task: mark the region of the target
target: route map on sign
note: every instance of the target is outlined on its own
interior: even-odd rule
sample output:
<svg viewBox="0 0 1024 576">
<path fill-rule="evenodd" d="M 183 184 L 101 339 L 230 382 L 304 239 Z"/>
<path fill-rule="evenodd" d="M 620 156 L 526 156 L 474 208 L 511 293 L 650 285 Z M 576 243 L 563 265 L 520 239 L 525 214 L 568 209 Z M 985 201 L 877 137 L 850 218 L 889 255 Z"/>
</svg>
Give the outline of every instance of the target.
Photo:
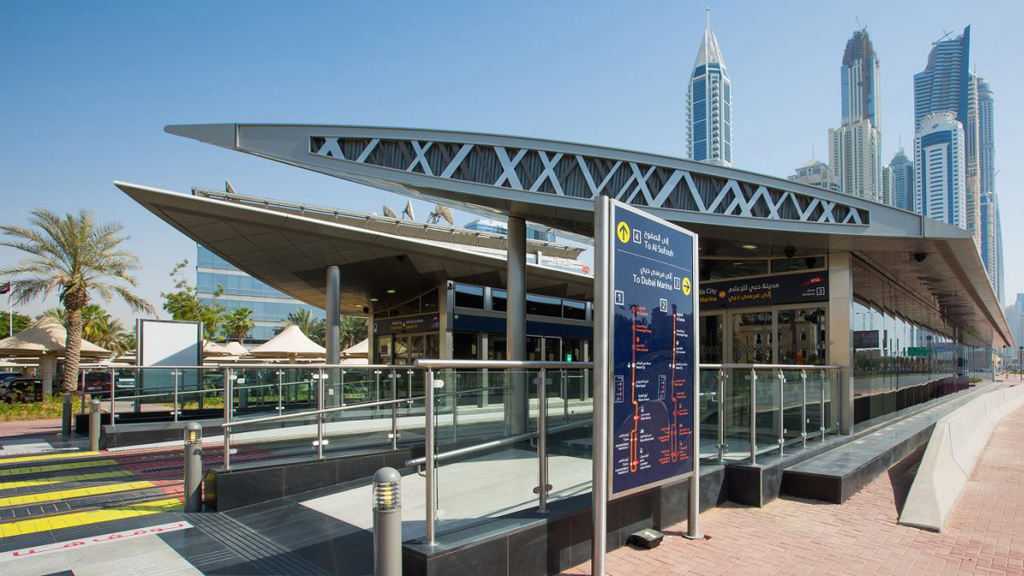
<svg viewBox="0 0 1024 576">
<path fill-rule="evenodd" d="M 693 255 L 695 237 L 678 227 L 613 204 L 612 295 L 612 337 L 611 494 L 615 495 L 690 473 L 694 470 L 693 413 L 696 352 L 694 309 L 695 300 Z"/>
</svg>

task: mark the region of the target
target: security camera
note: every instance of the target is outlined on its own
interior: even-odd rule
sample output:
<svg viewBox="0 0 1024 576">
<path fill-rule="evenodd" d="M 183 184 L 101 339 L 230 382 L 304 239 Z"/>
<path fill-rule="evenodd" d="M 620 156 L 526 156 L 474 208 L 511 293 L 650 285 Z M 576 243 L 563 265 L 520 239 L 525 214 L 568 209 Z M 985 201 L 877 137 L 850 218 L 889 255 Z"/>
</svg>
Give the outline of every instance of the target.
<svg viewBox="0 0 1024 576">
<path fill-rule="evenodd" d="M 795 248 L 791 246 L 786 246 L 788 247 L 785 247 L 783 252 L 786 257 L 788 258 L 792 258 L 794 257 L 796 253 L 796 249 Z"/>
<path fill-rule="evenodd" d="M 927 253 L 921 252 L 917 252 L 913 254 L 914 259 L 919 263 L 924 261 L 927 257 Z"/>
<path fill-rule="evenodd" d="M 370 310 L 369 307 L 364 306 L 362 309 L 362 310 L 364 314 L 369 313 Z"/>
</svg>

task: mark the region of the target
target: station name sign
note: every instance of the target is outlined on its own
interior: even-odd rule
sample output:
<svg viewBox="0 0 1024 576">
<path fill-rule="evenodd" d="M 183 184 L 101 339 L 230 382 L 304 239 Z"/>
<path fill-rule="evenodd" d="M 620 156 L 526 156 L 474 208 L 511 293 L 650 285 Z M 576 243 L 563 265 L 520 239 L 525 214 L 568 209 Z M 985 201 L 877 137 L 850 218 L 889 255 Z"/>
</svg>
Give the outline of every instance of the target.
<svg viewBox="0 0 1024 576">
<path fill-rule="evenodd" d="M 439 315 L 435 313 L 399 318 L 380 319 L 374 322 L 374 333 L 378 335 L 400 334 L 410 332 L 426 332 L 439 330 Z"/>
<path fill-rule="evenodd" d="M 700 291 L 700 305 L 703 310 L 723 308 L 763 306 L 781 304 L 821 302 L 828 300 L 828 274 L 825 270 L 818 272 L 780 275 L 748 279 L 702 283 Z"/>
</svg>

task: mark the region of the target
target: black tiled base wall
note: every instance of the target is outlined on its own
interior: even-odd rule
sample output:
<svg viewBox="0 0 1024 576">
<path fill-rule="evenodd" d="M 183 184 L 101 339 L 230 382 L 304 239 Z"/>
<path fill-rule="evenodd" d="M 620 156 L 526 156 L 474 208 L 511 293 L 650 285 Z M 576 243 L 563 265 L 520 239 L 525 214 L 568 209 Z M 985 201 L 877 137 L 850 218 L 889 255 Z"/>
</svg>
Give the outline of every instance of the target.
<svg viewBox="0 0 1024 576">
<path fill-rule="evenodd" d="M 578 498 L 570 510 L 507 532 L 451 549 L 440 546 L 434 549 L 418 544 L 406 544 L 403 556 L 403 573 L 407 576 L 450 576 L 464 574 L 479 574 L 517 576 L 544 576 L 560 572 L 590 559 L 592 529 L 590 499 L 589 495 Z M 689 479 L 610 502 L 608 513 L 608 551 L 625 545 L 630 534 L 645 528 L 664 529 L 687 519 Z M 725 502 L 727 498 L 726 470 L 722 466 L 702 474 L 700 504 L 702 510 L 707 510 Z"/>
</svg>

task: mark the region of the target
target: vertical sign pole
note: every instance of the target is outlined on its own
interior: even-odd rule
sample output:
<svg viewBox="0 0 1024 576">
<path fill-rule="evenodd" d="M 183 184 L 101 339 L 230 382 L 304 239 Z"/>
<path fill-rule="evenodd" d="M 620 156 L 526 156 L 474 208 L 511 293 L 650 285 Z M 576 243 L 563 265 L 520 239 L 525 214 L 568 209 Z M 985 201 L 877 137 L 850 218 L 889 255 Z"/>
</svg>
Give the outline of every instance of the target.
<svg viewBox="0 0 1024 576">
<path fill-rule="evenodd" d="M 700 528 L 700 422 L 700 381 L 700 322 L 699 305 L 700 301 L 698 241 L 697 236 L 692 236 L 692 281 L 693 323 L 691 328 L 693 357 L 689 358 L 693 365 L 693 377 L 692 388 L 694 395 L 692 403 L 693 407 L 693 466 L 693 472 L 689 482 L 687 531 L 685 538 L 695 540 L 704 538 Z M 673 326 L 673 330 L 678 330 L 677 326 Z M 722 424 L 720 419 L 719 424 L 721 430 Z"/>
<path fill-rule="evenodd" d="M 605 554 L 607 547 L 607 516 L 609 475 L 608 466 L 608 420 L 610 377 L 610 353 L 611 339 L 609 334 L 611 303 L 609 288 L 611 274 L 610 265 L 610 252 L 611 202 L 609 197 L 601 195 L 595 199 L 595 299 L 594 319 L 595 341 L 593 402 L 592 515 L 592 576 L 605 576 Z"/>
</svg>

